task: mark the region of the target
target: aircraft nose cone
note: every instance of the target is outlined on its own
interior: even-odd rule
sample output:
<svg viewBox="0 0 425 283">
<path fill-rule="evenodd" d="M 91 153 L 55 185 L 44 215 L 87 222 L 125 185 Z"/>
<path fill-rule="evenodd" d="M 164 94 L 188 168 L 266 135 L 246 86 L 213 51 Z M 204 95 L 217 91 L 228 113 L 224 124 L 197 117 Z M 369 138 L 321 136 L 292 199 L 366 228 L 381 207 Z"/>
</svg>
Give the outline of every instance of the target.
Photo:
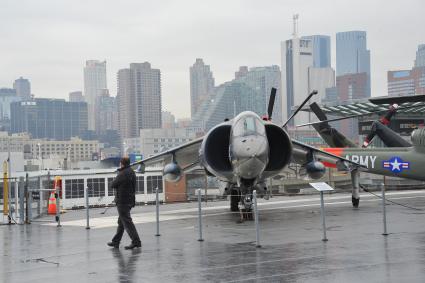
<svg viewBox="0 0 425 283">
<path fill-rule="evenodd" d="M 268 148 L 268 143 L 265 137 L 261 136 L 253 136 L 251 137 L 245 137 L 242 139 L 234 141 L 234 153 L 235 159 L 233 163 L 236 172 L 239 176 L 243 178 L 250 179 L 258 177 L 264 170 L 267 164 L 269 151 Z"/>
</svg>

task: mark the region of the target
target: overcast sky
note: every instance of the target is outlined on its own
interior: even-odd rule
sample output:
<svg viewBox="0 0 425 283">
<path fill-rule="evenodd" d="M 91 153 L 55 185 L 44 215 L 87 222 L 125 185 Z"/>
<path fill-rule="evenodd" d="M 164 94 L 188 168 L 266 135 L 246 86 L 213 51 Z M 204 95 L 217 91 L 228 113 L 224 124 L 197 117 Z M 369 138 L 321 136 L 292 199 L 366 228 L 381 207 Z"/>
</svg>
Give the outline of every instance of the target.
<svg viewBox="0 0 425 283">
<path fill-rule="evenodd" d="M 330 35 L 332 39 L 332 64 L 335 68 L 335 33 L 340 31 L 367 30 L 367 43 L 371 53 L 372 96 L 386 95 L 387 70 L 408 69 L 412 67 L 417 45 L 425 42 L 425 0 L 392 1 L 388 0 L 311 0 L 256 0 L 225 1 L 183 0 L 168 1 L 116 0 L 112 1 L 100 0 L 0 0 L 0 87 L 12 87 L 13 81 L 20 76 L 30 79 L 33 93 L 38 97 L 67 98 L 69 92 L 83 89 L 83 69 L 85 60 L 92 59 L 107 60 L 108 87 L 112 95 L 116 96 L 116 74 L 119 69 L 128 67 L 129 63 L 149 61 L 154 68 L 160 68 L 162 73 L 163 110 L 171 111 L 178 117 L 190 116 L 189 81 L 189 68 L 199 56 L 211 67 L 217 84 L 230 80 L 240 65 L 255 66 L 280 65 L 280 42 L 291 37 L 293 14 L 299 13 L 299 35 L 321 34 Z"/>
</svg>

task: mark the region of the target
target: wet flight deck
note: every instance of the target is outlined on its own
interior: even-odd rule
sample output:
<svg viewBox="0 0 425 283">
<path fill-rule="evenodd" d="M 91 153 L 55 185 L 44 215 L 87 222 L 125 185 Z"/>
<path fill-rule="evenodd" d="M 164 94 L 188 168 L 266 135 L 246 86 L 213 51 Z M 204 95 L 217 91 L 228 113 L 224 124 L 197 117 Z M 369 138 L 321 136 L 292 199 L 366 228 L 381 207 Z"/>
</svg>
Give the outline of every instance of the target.
<svg viewBox="0 0 425 283">
<path fill-rule="evenodd" d="M 160 205 L 160 236 L 156 237 L 155 206 L 136 207 L 133 211 L 133 218 L 142 240 L 143 248 L 129 251 L 122 248 L 130 242 L 126 234 L 119 250 L 106 247 L 106 242 L 110 241 L 116 229 L 116 210 L 112 207 L 103 215 L 104 208 L 90 209 L 90 230 L 85 229 L 86 222 L 84 210 L 66 212 L 62 218 L 62 227 L 57 228 L 51 216 L 42 218 L 43 222 L 34 222 L 29 225 L 0 225 L 0 247 L 2 254 L 0 261 L 0 282 L 235 282 L 425 282 L 425 191 L 394 191 L 387 193 L 387 198 L 408 207 L 388 203 L 387 208 L 388 236 L 382 236 L 383 228 L 381 199 L 366 193 L 361 194 L 360 209 L 351 208 L 351 194 L 334 194 L 325 196 L 327 235 L 329 242 L 322 241 L 319 195 L 284 197 L 274 197 L 268 201 L 260 200 L 259 217 L 261 248 L 255 248 L 255 221 L 237 223 L 240 215 L 229 212 L 229 202 L 224 201 L 203 203 L 203 242 L 198 242 L 197 202 Z"/>
</svg>

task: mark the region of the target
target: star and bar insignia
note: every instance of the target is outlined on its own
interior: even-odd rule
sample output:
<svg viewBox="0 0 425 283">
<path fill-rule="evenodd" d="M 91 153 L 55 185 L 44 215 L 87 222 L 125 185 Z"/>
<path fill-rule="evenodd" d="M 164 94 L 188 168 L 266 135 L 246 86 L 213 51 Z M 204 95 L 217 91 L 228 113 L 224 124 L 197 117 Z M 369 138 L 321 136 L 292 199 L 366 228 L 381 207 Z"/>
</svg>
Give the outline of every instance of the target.
<svg viewBox="0 0 425 283">
<path fill-rule="evenodd" d="M 403 171 L 404 170 L 410 169 L 410 163 L 408 162 L 403 161 L 400 157 L 393 157 L 386 161 L 384 161 L 382 162 L 383 168 L 388 169 L 394 173 L 399 173 Z"/>
</svg>

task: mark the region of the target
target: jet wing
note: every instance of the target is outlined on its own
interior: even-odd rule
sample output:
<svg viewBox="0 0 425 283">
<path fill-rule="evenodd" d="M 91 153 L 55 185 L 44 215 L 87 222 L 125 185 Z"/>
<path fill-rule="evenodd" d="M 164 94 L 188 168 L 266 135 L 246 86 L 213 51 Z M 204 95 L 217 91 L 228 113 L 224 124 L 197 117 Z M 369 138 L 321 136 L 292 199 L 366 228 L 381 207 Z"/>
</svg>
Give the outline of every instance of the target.
<svg viewBox="0 0 425 283">
<path fill-rule="evenodd" d="M 296 140 L 292 139 L 293 147 L 293 158 L 296 163 L 303 164 L 307 163 L 307 153 L 312 152 L 316 158 L 320 161 L 331 162 L 329 163 L 337 164 L 342 162 L 353 166 L 363 168 L 367 168 L 367 167 L 358 163 L 352 161 L 343 157 L 338 156 L 333 154 L 319 149 Z"/>
<path fill-rule="evenodd" d="M 131 164 L 130 166 L 144 165 L 145 166 L 154 166 L 158 164 L 165 164 L 171 162 L 171 161 L 174 154 L 174 161 L 178 163 L 183 170 L 187 170 L 195 166 L 199 163 L 199 149 L 204 138 L 202 137 L 176 147 L 172 148 L 160 153 Z"/>
</svg>

